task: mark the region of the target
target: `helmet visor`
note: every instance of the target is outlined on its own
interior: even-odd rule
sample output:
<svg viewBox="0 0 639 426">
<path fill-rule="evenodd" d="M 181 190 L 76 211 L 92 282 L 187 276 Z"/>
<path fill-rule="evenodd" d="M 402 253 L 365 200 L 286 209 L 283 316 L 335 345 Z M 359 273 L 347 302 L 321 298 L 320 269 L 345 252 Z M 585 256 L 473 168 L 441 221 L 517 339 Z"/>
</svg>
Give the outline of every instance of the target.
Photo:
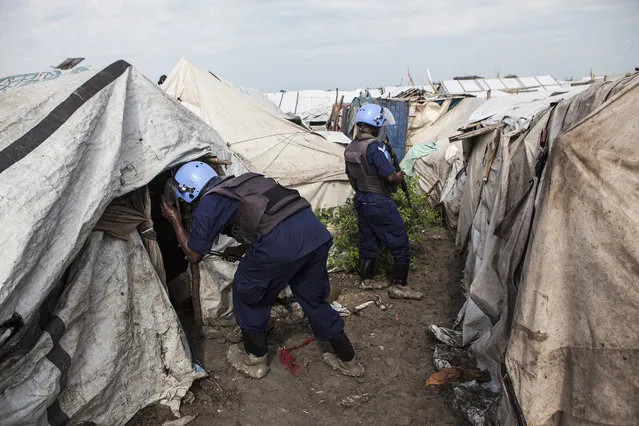
<svg viewBox="0 0 639 426">
<path fill-rule="evenodd" d="M 382 115 L 385 119 L 385 124 L 390 125 L 395 125 L 396 123 L 395 119 L 392 113 L 388 108 L 384 107 L 382 109 Z"/>
</svg>

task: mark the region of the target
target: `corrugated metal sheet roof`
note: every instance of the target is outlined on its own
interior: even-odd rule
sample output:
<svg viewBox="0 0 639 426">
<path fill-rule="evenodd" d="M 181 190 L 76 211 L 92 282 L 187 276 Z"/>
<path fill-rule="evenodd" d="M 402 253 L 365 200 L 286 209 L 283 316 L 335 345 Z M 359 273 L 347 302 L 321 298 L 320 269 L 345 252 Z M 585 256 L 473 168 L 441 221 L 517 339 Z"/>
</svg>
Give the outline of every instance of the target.
<svg viewBox="0 0 639 426">
<path fill-rule="evenodd" d="M 477 95 L 485 94 L 486 90 L 497 91 L 503 91 L 510 93 L 521 91 L 554 91 L 561 88 L 560 84 L 551 76 L 547 75 L 543 76 L 510 78 L 501 78 L 487 79 L 481 78 L 457 80 L 446 80 L 442 81 L 442 88 L 444 93 L 455 94 L 460 94 L 467 93 Z"/>
</svg>

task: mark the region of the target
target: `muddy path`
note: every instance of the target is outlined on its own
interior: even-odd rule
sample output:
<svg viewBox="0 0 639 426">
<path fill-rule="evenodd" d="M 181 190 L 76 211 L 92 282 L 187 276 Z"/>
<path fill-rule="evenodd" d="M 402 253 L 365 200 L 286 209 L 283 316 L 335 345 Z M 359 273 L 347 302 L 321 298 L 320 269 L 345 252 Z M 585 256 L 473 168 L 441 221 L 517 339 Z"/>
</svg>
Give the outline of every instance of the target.
<svg viewBox="0 0 639 426">
<path fill-rule="evenodd" d="M 345 318 L 347 332 L 354 344 L 358 358 L 366 368 L 365 377 L 358 379 L 345 377 L 333 371 L 322 362 L 320 344 L 314 342 L 294 352 L 302 371 L 296 377 L 280 365 L 277 348 L 299 344 L 312 335 L 305 320 L 293 325 L 277 320 L 269 336 L 271 371 L 263 380 L 248 380 L 231 368 L 224 359 L 228 343 L 211 339 L 193 338 L 191 344 L 196 357 L 210 374 L 210 378 L 195 383 L 191 389 L 196 399 L 190 404 L 182 404 L 182 415 L 196 415 L 193 425 L 229 424 L 236 425 L 322 424 L 327 425 L 363 424 L 406 425 L 412 424 L 433 425 L 465 425 L 465 421 L 452 407 L 452 392 L 448 386 L 440 389 L 425 388 L 425 380 L 435 370 L 432 363 L 432 346 L 437 342 L 427 330 L 430 324 L 451 326 L 463 300 L 460 288 L 462 263 L 454 254 L 454 241 L 444 229 L 436 228 L 427 233 L 423 250 L 417 254 L 418 268 L 410 277 L 411 284 L 426 295 L 423 301 L 390 300 L 385 291 L 362 291 L 357 288 L 357 276 L 349 274 L 332 274 L 331 281 L 343 288 L 338 303 L 351 307 L 372 299 L 377 294 L 393 306 L 383 311 L 373 304 L 357 315 L 351 315 Z M 168 408 L 157 405 L 142 410 L 128 425 L 158 425 L 173 417 Z"/>
</svg>

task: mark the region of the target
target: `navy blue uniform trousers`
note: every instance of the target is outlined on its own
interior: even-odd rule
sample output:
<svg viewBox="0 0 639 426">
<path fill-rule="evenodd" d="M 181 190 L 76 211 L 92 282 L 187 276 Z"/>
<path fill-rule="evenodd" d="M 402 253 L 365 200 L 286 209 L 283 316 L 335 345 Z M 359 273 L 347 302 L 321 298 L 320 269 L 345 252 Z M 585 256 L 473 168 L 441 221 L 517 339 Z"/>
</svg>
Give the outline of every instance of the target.
<svg viewBox="0 0 639 426">
<path fill-rule="evenodd" d="M 372 259 L 378 256 L 382 243 L 388 248 L 396 264 L 410 264 L 410 252 L 408 236 L 403 220 L 395 204 L 391 198 L 382 195 L 369 193 L 357 193 L 354 202 L 358 217 L 358 244 L 360 259 Z"/>
<path fill-rule="evenodd" d="M 330 341 L 344 330 L 344 321 L 326 300 L 330 291 L 330 283 L 326 267 L 329 250 L 332 245 L 331 239 L 313 251 L 294 261 L 286 260 L 266 262 L 249 250 L 238 266 L 233 286 L 233 301 L 237 324 L 245 331 L 267 331 L 271 308 L 280 292 L 289 284 L 292 292 L 306 314 L 314 334 L 321 341 Z M 286 247 L 272 247 L 273 250 L 286 251 Z"/>
</svg>

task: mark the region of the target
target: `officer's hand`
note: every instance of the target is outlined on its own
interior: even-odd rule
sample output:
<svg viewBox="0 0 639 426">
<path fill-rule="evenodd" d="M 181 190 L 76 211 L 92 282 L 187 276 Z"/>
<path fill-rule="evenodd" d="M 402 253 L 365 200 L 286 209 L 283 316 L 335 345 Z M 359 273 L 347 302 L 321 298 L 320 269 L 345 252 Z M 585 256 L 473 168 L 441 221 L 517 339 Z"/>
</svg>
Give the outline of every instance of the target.
<svg viewBox="0 0 639 426">
<path fill-rule="evenodd" d="M 404 174 L 401 172 L 395 172 L 388 177 L 388 181 L 396 185 L 397 185 L 401 184 L 404 180 Z"/>
<path fill-rule="evenodd" d="M 161 210 L 162 216 L 166 218 L 168 220 L 173 223 L 178 223 L 179 221 L 179 217 L 177 209 L 169 206 L 166 202 L 163 196 L 162 195 L 161 202 Z"/>
</svg>

